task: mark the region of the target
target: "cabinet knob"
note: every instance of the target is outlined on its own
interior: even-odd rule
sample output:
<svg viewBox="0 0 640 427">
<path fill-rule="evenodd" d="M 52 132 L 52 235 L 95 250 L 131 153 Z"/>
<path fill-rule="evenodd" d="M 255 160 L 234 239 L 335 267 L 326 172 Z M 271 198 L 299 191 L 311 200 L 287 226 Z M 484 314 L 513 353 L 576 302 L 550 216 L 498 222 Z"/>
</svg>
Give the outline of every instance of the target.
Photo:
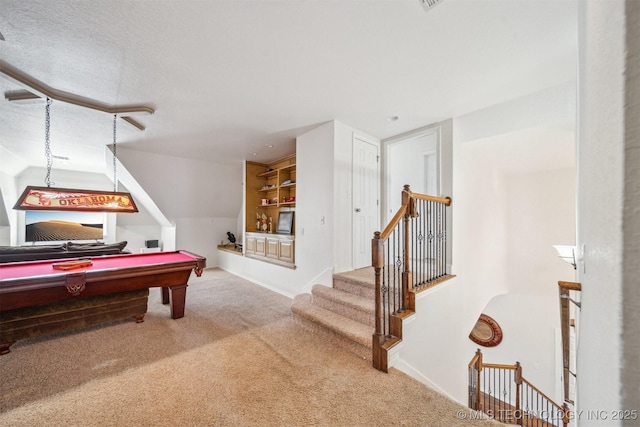
<svg viewBox="0 0 640 427">
<path fill-rule="evenodd" d="M 361 212 L 361 209 L 359 208 L 355 208 L 355 212 Z"/>
</svg>

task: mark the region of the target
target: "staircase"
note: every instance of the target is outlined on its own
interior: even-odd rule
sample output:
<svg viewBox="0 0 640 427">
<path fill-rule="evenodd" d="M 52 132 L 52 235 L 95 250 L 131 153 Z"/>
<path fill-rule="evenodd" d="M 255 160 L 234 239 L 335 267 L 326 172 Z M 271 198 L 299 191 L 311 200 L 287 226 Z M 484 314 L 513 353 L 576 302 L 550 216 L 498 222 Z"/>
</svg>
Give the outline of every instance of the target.
<svg viewBox="0 0 640 427">
<path fill-rule="evenodd" d="M 301 294 L 295 297 L 291 307 L 293 319 L 311 331 L 320 335 L 359 356 L 367 360 L 372 360 L 372 338 L 375 328 L 375 294 L 374 271 L 372 267 L 369 267 L 348 272 L 333 275 L 333 288 L 322 285 L 314 285 L 310 294 Z"/>
</svg>

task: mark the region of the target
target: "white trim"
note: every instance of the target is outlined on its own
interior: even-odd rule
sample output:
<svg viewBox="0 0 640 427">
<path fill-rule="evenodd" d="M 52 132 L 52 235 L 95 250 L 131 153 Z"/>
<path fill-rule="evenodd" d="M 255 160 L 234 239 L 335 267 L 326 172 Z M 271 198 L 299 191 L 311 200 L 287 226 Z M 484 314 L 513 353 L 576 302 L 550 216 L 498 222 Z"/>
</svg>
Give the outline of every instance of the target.
<svg viewBox="0 0 640 427">
<path fill-rule="evenodd" d="M 389 222 L 393 213 L 389 213 L 389 208 L 395 212 L 399 207 L 389 206 L 389 197 L 390 191 L 400 191 L 400 189 L 390 189 L 391 174 L 389 170 L 388 160 L 390 147 L 397 144 L 405 143 L 411 140 L 434 134 L 437 136 L 436 147 L 437 189 L 438 195 L 442 195 L 442 169 L 441 165 L 442 161 L 442 154 L 441 145 L 442 141 L 441 134 L 442 123 L 436 123 L 410 131 L 382 140 L 382 145 L 384 154 L 381 159 L 381 164 L 383 175 L 381 182 L 381 209 L 382 215 L 381 217 L 385 224 Z"/>
<path fill-rule="evenodd" d="M 232 271 L 225 268 L 221 266 L 211 268 L 218 268 L 243 279 L 272 291 L 279 294 L 284 296 L 292 300 L 295 296 L 295 295 L 285 292 L 281 289 L 276 288 L 266 284 L 263 282 L 256 280 L 255 278 L 246 276 L 236 271 Z M 229 254 L 229 256 L 240 256 L 233 254 Z M 223 252 L 222 250 L 218 252 Z"/>
<path fill-rule="evenodd" d="M 332 284 L 333 276 L 333 267 L 328 267 L 304 285 L 300 293 L 310 293 L 312 288 L 316 284 L 320 284 L 325 285 L 326 280 L 321 280 L 322 277 L 328 274 L 330 278 L 330 284 Z"/>
</svg>

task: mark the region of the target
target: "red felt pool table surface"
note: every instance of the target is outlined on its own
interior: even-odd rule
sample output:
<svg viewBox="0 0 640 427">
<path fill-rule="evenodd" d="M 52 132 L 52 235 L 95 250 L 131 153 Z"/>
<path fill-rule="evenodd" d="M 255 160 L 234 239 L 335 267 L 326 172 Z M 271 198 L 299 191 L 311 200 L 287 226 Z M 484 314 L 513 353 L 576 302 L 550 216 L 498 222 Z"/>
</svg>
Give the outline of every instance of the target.
<svg viewBox="0 0 640 427">
<path fill-rule="evenodd" d="M 74 261 L 78 259 L 66 259 L 0 264 L 0 310 L 5 310 L 48 303 L 77 297 L 98 295 L 152 287 L 161 287 L 163 303 L 171 305 L 172 319 L 184 317 L 184 305 L 188 279 L 193 269 L 198 277 L 206 265 L 206 259 L 198 255 L 183 251 L 152 253 L 115 255 L 90 258 L 92 265 L 68 270 L 58 270 L 53 268 L 54 263 Z"/>
</svg>

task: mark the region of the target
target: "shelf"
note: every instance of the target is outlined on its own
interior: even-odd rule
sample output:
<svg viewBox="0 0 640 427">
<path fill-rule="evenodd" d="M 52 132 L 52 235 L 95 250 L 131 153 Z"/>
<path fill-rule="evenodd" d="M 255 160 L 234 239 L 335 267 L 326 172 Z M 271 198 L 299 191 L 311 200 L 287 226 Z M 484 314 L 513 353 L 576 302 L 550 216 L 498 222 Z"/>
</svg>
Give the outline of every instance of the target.
<svg viewBox="0 0 640 427">
<path fill-rule="evenodd" d="M 270 177 L 271 176 L 276 175 L 279 171 L 283 171 L 297 167 L 296 166 L 296 164 L 292 164 L 283 167 L 263 172 L 257 175 L 257 177 L 262 178 Z"/>
<path fill-rule="evenodd" d="M 267 262 L 290 268 L 295 268 L 295 236 L 291 235 L 284 236 L 258 231 L 247 231 L 256 229 L 256 215 L 270 217 L 277 222 L 279 217 L 283 212 L 294 211 L 296 206 L 296 174 L 295 153 L 267 164 L 251 162 L 246 162 L 246 187 L 245 204 L 246 208 L 245 217 L 244 255 Z M 262 204 L 262 200 L 271 202 L 267 204 Z M 276 227 L 276 223 L 272 222 L 272 227 Z"/>
<path fill-rule="evenodd" d="M 290 207 L 295 205 L 297 203 L 295 202 L 281 202 L 279 203 L 273 203 L 266 205 L 258 205 L 257 208 L 265 208 L 284 207 Z"/>
<path fill-rule="evenodd" d="M 276 175 L 278 173 L 278 169 L 273 169 L 275 170 L 266 171 L 257 175 L 257 177 L 262 178 L 264 178 Z"/>
</svg>

